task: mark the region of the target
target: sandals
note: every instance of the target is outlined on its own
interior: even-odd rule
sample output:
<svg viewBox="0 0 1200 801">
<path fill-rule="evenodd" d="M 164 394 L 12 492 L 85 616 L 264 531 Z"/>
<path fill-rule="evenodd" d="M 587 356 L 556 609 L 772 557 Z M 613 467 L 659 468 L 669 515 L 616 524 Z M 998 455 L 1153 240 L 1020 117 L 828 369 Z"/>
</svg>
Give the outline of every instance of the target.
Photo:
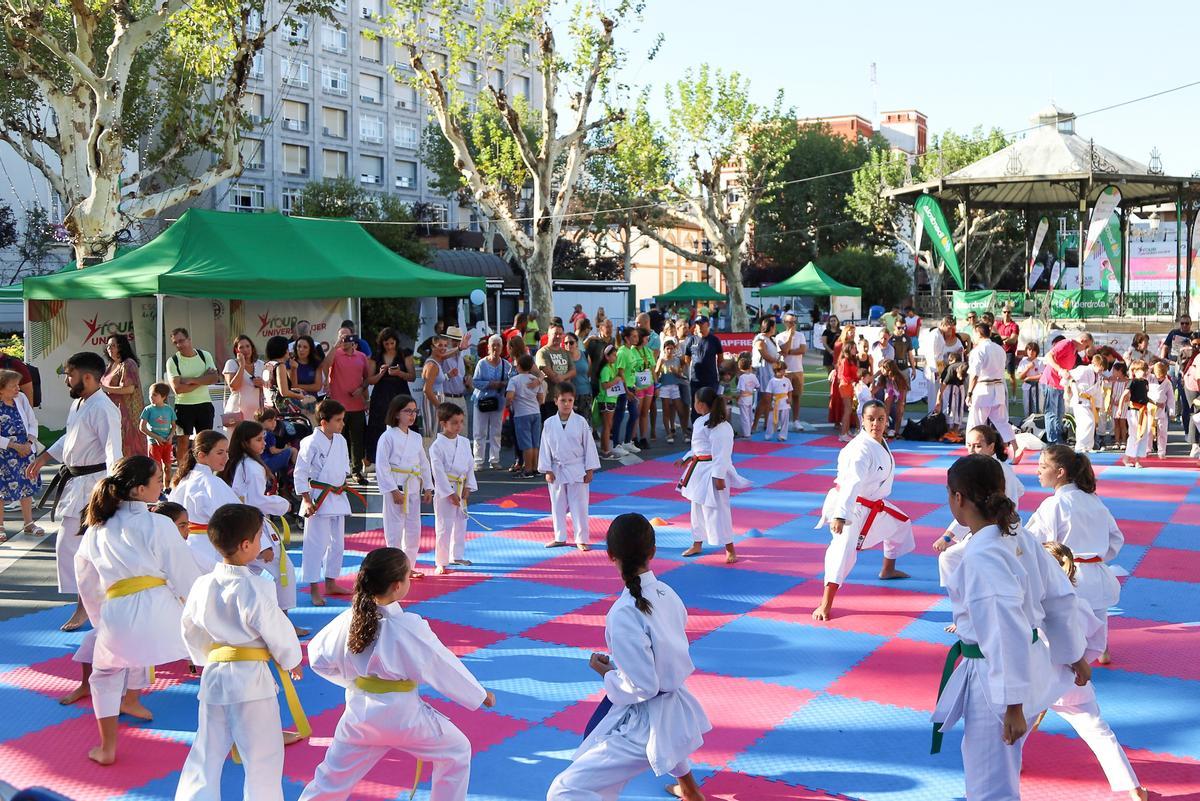
<svg viewBox="0 0 1200 801">
<path fill-rule="evenodd" d="M 20 533 L 32 536 L 43 536 L 46 532 L 39 526 L 36 523 L 32 522 L 27 524 L 22 528 Z"/>
</svg>

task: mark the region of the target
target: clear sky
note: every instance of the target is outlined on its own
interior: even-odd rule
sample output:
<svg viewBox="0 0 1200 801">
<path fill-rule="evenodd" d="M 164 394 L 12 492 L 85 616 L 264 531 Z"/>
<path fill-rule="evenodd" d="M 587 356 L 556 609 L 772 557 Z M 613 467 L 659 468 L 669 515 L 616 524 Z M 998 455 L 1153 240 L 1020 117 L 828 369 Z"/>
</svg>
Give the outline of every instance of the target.
<svg viewBox="0 0 1200 801">
<path fill-rule="evenodd" d="M 950 129 L 965 132 L 979 125 L 1013 131 L 1029 126 L 1029 117 L 1052 99 L 1062 108 L 1079 113 L 1200 80 L 1200 2 L 1171 0 L 1146 5 L 1108 0 L 1081 2 L 1014 0 L 1006 3 L 969 0 L 910 3 L 855 0 L 648 0 L 640 32 L 619 37 L 630 54 L 625 80 L 652 85 L 655 108 L 661 108 L 662 85 L 702 61 L 748 76 L 756 99 L 768 103 L 780 87 L 800 117 L 858 114 L 871 119 L 873 98 L 868 65 L 877 63 L 879 110 L 917 108 L 927 115 L 931 134 Z M 1078 120 L 1076 132 L 1144 164 L 1152 147 L 1159 147 L 1167 174 L 1188 175 L 1200 170 L 1200 90 L 1198 86 Z M 660 30 L 667 37 L 655 60 L 647 62 L 645 54 Z"/>
</svg>

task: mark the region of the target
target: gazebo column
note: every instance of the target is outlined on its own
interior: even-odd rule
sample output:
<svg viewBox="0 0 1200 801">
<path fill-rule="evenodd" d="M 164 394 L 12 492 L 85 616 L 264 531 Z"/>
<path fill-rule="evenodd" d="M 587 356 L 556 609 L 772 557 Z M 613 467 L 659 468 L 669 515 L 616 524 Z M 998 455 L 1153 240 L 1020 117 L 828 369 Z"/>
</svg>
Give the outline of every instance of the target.
<svg viewBox="0 0 1200 801">
<path fill-rule="evenodd" d="M 1191 312 L 1192 280 L 1192 265 L 1195 257 L 1194 246 L 1194 240 L 1197 223 L 1197 215 L 1193 213 L 1193 201 L 1189 201 L 1186 208 L 1181 205 L 1181 212 L 1184 216 L 1184 230 L 1187 238 L 1186 247 L 1185 282 L 1185 310 L 1190 316 Z"/>
<path fill-rule="evenodd" d="M 1024 295 L 1028 298 L 1030 293 L 1030 279 L 1032 275 L 1032 269 L 1031 258 L 1037 254 L 1031 254 L 1031 237 L 1034 232 L 1031 229 L 1031 211 L 1029 207 L 1024 208 L 1024 237 L 1025 254 L 1023 288 Z"/>
<path fill-rule="evenodd" d="M 962 272 L 963 285 L 962 288 L 965 292 L 969 290 L 969 246 L 971 222 L 970 187 L 966 186 L 963 192 L 963 212 L 964 224 L 963 247 Z"/>
<path fill-rule="evenodd" d="M 1126 310 L 1125 302 L 1126 298 L 1126 289 L 1128 285 L 1129 277 L 1129 210 L 1122 204 L 1119 209 L 1120 231 L 1120 274 L 1118 283 L 1119 293 L 1119 307 L 1123 316 Z"/>
<path fill-rule="evenodd" d="M 1180 250 L 1180 237 L 1184 236 L 1185 230 L 1183 219 L 1185 213 L 1183 187 L 1177 187 L 1176 209 L 1176 240 L 1175 255 L 1176 265 L 1175 288 L 1175 316 L 1177 317 L 1184 312 L 1180 302 L 1181 298 L 1180 283 L 1183 273 Z"/>
<path fill-rule="evenodd" d="M 1077 255 L 1078 281 L 1078 288 L 1082 291 L 1084 284 L 1084 244 L 1087 209 L 1087 184 L 1081 181 L 1079 185 L 1079 201 Z"/>
</svg>

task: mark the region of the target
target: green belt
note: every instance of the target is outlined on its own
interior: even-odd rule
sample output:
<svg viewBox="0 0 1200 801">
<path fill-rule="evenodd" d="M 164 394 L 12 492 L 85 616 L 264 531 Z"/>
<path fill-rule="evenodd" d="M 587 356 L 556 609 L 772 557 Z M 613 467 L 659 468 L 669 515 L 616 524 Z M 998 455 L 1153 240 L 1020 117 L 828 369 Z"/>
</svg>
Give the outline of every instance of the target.
<svg viewBox="0 0 1200 801">
<path fill-rule="evenodd" d="M 985 658 L 978 644 L 965 643 L 960 640 L 950 647 L 945 661 L 936 699 L 939 701 L 960 657 L 968 659 L 981 659 Z M 933 726 L 933 732 L 931 754 L 936 754 L 940 752 L 943 739 L 943 734 L 940 730 L 941 723 L 935 722 Z M 1032 632 L 1032 642 L 1037 642 L 1039 638 L 1038 632 L 1035 628 Z"/>
</svg>

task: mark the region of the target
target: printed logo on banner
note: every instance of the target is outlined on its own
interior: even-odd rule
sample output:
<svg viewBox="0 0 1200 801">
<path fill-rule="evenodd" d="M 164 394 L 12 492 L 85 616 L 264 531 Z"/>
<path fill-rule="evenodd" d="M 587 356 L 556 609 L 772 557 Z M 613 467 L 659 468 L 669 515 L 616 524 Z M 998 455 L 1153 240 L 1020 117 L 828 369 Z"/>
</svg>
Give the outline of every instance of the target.
<svg viewBox="0 0 1200 801">
<path fill-rule="evenodd" d="M 132 322 L 128 321 L 99 320 L 99 313 L 90 319 L 85 318 L 81 321 L 88 329 L 80 345 L 87 346 L 104 346 L 108 338 L 114 334 L 124 334 L 132 343 L 135 338 Z"/>
<path fill-rule="evenodd" d="M 301 318 L 295 315 L 287 316 L 274 315 L 269 311 L 257 315 L 261 324 L 257 334 L 261 338 L 269 338 L 273 336 L 292 336 L 296 324 Z M 311 333 L 314 337 L 325 331 L 328 325 L 328 321 L 316 321 L 310 323 Z"/>
</svg>

